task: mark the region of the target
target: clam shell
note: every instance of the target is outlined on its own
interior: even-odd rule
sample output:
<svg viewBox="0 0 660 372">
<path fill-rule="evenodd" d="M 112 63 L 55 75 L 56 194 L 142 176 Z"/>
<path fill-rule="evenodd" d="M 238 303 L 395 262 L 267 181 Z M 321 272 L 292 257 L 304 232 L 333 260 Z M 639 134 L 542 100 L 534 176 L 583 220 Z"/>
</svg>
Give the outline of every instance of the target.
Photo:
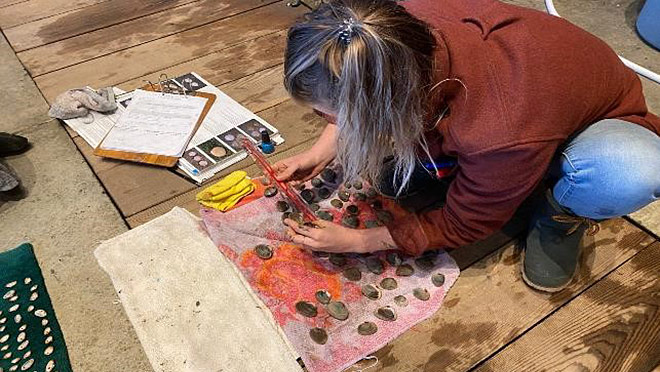
<svg viewBox="0 0 660 372">
<path fill-rule="evenodd" d="M 48 346 L 44 351 L 44 355 L 48 356 L 52 354 L 54 350 L 53 346 Z"/>
<path fill-rule="evenodd" d="M 290 219 L 297 223 L 301 225 L 304 223 L 303 215 L 301 213 L 297 212 L 293 212 L 289 215 L 289 219 Z"/>
<path fill-rule="evenodd" d="M 362 202 L 367 200 L 367 198 L 366 194 L 362 193 L 356 193 L 354 197 L 355 200 L 358 201 L 362 201 Z"/>
<path fill-rule="evenodd" d="M 432 275 L 431 279 L 433 284 L 437 287 L 440 287 L 444 285 L 445 281 L 445 276 L 441 273 L 437 273 L 433 275 Z"/>
<path fill-rule="evenodd" d="M 281 201 L 277 201 L 276 206 L 277 210 L 280 212 L 286 212 L 290 207 L 288 203 L 286 201 L 280 200 Z"/>
<path fill-rule="evenodd" d="M 383 274 L 384 270 L 384 266 L 382 262 L 379 258 L 374 256 L 371 256 L 366 258 L 366 262 L 365 263 L 369 271 L 377 275 Z"/>
<path fill-rule="evenodd" d="M 341 267 L 345 265 L 347 263 L 347 259 L 344 255 L 340 254 L 332 253 L 334 254 L 330 254 L 329 260 L 333 265 Z"/>
<path fill-rule="evenodd" d="M 334 207 L 339 209 L 343 207 L 343 202 L 341 200 L 337 199 L 332 199 L 334 200 L 331 200 L 330 204 Z"/>
<path fill-rule="evenodd" d="M 324 185 L 323 181 L 319 178 L 315 178 L 311 180 L 311 183 L 314 188 L 315 187 L 319 188 L 323 186 Z"/>
<path fill-rule="evenodd" d="M 349 267 L 345 269 L 344 269 L 342 273 L 345 278 L 351 281 L 357 281 L 361 280 L 362 275 L 359 269 L 355 267 Z"/>
<path fill-rule="evenodd" d="M 285 219 L 290 219 L 291 213 L 292 212 L 286 212 L 282 214 L 282 221 L 287 220 Z"/>
<path fill-rule="evenodd" d="M 264 192 L 264 196 L 268 197 L 272 197 L 276 195 L 278 193 L 278 189 L 275 187 L 271 186 L 271 187 L 266 188 Z"/>
<path fill-rule="evenodd" d="M 316 213 L 318 217 L 322 220 L 326 221 L 330 221 L 330 222 L 334 220 L 334 217 L 330 212 L 321 210 Z"/>
<path fill-rule="evenodd" d="M 359 225 L 359 221 L 357 217 L 352 215 L 345 215 L 342 219 L 342 224 L 347 227 L 353 228 L 357 228 Z"/>
<path fill-rule="evenodd" d="M 20 304 L 17 304 L 13 305 L 13 306 L 9 308 L 9 312 L 13 312 L 17 311 L 20 307 Z"/>
<path fill-rule="evenodd" d="M 14 296 L 16 292 L 17 291 L 13 290 L 14 289 L 8 291 L 3 295 L 3 299 L 6 300 Z"/>
<path fill-rule="evenodd" d="M 331 192 L 328 188 L 322 187 L 324 188 L 320 188 L 317 193 L 320 199 L 326 199 L 330 197 L 332 193 Z"/>
<path fill-rule="evenodd" d="M 25 331 L 27 328 L 27 324 L 23 324 L 20 328 L 19 326 L 19 331 Z"/>
<path fill-rule="evenodd" d="M 254 250 L 258 257 L 264 260 L 267 260 L 273 257 L 273 249 L 269 246 L 264 244 L 260 244 L 255 247 Z"/>
<path fill-rule="evenodd" d="M 413 295 L 418 299 L 424 301 L 426 301 L 430 299 L 430 294 L 427 289 L 421 288 L 415 288 L 413 291 Z"/>
<path fill-rule="evenodd" d="M 332 301 L 328 304 L 326 309 L 329 315 L 338 320 L 344 321 L 349 318 L 349 313 L 347 308 L 344 303 L 337 301 Z"/>
<path fill-rule="evenodd" d="M 359 334 L 365 336 L 372 335 L 376 333 L 378 329 L 376 324 L 372 322 L 364 322 L 359 325 L 357 329 Z"/>
<path fill-rule="evenodd" d="M 38 297 L 38 292 L 32 292 L 32 293 L 29 299 L 31 300 L 29 301 L 35 301 Z"/>
<path fill-rule="evenodd" d="M 403 260 L 401 256 L 398 252 L 388 252 L 386 256 L 386 261 L 393 266 L 400 266 L 403 262 Z"/>
<path fill-rule="evenodd" d="M 365 227 L 369 229 L 379 227 L 380 225 L 378 221 L 374 220 L 368 220 L 364 222 L 365 226 Z"/>
<path fill-rule="evenodd" d="M 396 270 L 396 274 L 397 276 L 406 277 L 412 276 L 414 273 L 414 269 L 411 265 L 407 264 L 403 264 L 399 266 L 398 266 Z"/>
<path fill-rule="evenodd" d="M 315 212 L 320 210 L 320 208 L 319 204 L 315 203 L 311 203 L 310 205 L 309 203 L 309 208 L 313 211 Z"/>
<path fill-rule="evenodd" d="M 315 293 L 315 296 L 318 302 L 322 304 L 328 304 L 331 300 L 331 295 L 328 291 L 324 290 L 320 290 Z"/>
<path fill-rule="evenodd" d="M 317 316 L 319 314 L 315 305 L 309 302 L 304 301 L 300 301 L 295 304 L 296 311 L 300 314 L 306 317 L 312 318 Z"/>
<path fill-rule="evenodd" d="M 300 195 L 303 200 L 309 204 L 314 202 L 315 198 L 314 192 L 311 190 L 307 189 L 302 191 L 301 191 Z"/>
<path fill-rule="evenodd" d="M 29 344 L 29 340 L 25 340 L 19 345 L 18 345 L 17 349 L 20 351 L 24 350 Z M 49 336 L 49 337 L 53 338 L 50 336 Z"/>
<path fill-rule="evenodd" d="M 25 277 L 27 278 L 24 278 L 24 283 L 25 285 L 29 285 L 32 281 L 33 280 L 29 277 Z"/>
<path fill-rule="evenodd" d="M 45 368 L 45 372 L 51 372 L 55 367 L 55 362 L 54 360 L 50 360 L 47 364 Z"/>
<path fill-rule="evenodd" d="M 349 214 L 353 215 L 357 215 L 359 212 L 359 208 L 355 205 L 350 205 L 346 207 L 346 212 Z"/>
<path fill-rule="evenodd" d="M 34 363 L 34 359 L 30 359 L 21 365 L 21 371 L 25 371 L 32 367 Z"/>
<path fill-rule="evenodd" d="M 21 322 L 22 318 L 22 315 L 20 314 L 16 314 L 14 318 L 14 322 L 17 324 Z"/>
<path fill-rule="evenodd" d="M 326 168 L 321 171 L 320 175 L 323 181 L 330 183 L 334 183 L 337 177 L 337 176 L 336 172 L 332 169 L 328 168 Z"/>
<path fill-rule="evenodd" d="M 45 310 L 41 309 L 39 309 L 34 312 L 35 316 L 42 318 L 46 317 L 47 314 Z"/>
<path fill-rule="evenodd" d="M 350 193 L 344 190 L 340 190 L 337 195 L 341 202 L 348 202 L 350 199 Z"/>
<path fill-rule="evenodd" d="M 14 287 L 17 283 L 17 281 L 13 281 L 8 283 L 4 286 L 7 288 L 11 288 Z"/>
<path fill-rule="evenodd" d="M 3 359 L 6 359 L 4 360 L 11 358 L 12 355 L 14 355 L 10 352 L 8 352 L 3 355 Z"/>
<path fill-rule="evenodd" d="M 375 300 L 380 299 L 382 295 L 382 293 L 379 289 L 374 286 L 370 284 L 369 284 L 362 286 L 362 287 L 361 291 L 364 296 L 370 299 Z"/>
<path fill-rule="evenodd" d="M 357 190 L 361 190 L 363 187 L 363 183 L 359 181 L 357 181 L 352 184 L 352 186 Z"/>
<path fill-rule="evenodd" d="M 429 256 L 421 256 L 423 257 L 416 258 L 415 261 L 416 266 L 422 270 L 427 271 L 432 270 L 435 265 L 434 258 Z"/>
<path fill-rule="evenodd" d="M 27 351 L 23 356 L 22 358 L 25 359 L 29 358 L 32 354 L 32 352 L 31 351 Z"/>
<path fill-rule="evenodd" d="M 399 296 L 395 296 L 394 299 L 395 304 L 399 306 L 400 307 L 405 307 L 408 305 L 408 301 L 406 297 L 402 295 L 397 295 Z"/>
<path fill-rule="evenodd" d="M 389 278 L 384 278 L 380 283 L 380 287 L 386 290 L 393 290 L 397 288 L 398 287 L 398 283 L 397 282 L 394 278 L 391 278 L 387 277 Z"/>
<path fill-rule="evenodd" d="M 29 305 L 27 309 L 28 312 L 32 312 L 34 309 L 34 305 Z"/>
<path fill-rule="evenodd" d="M 328 339 L 328 335 L 326 331 L 324 329 L 320 328 L 311 328 L 309 332 L 310 338 L 315 342 L 320 345 L 325 345 Z"/>
<path fill-rule="evenodd" d="M 394 321 L 398 318 L 397 317 L 396 313 L 392 307 L 388 306 L 383 306 L 385 307 L 378 308 L 374 313 L 375 316 L 379 319 L 386 321 Z"/>
<path fill-rule="evenodd" d="M 26 333 L 25 332 L 21 332 L 17 335 L 16 340 L 19 344 L 20 343 L 24 341 L 26 337 Z"/>
</svg>

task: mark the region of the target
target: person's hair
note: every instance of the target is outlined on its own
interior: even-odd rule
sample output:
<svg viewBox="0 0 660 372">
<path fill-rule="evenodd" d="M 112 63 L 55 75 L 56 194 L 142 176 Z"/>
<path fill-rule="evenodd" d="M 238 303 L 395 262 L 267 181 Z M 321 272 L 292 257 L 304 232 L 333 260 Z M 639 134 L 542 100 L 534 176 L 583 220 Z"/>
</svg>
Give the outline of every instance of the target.
<svg viewBox="0 0 660 372">
<path fill-rule="evenodd" d="M 362 176 L 377 186 L 380 179 L 383 160 L 390 155 L 395 157 L 395 181 L 400 192 L 405 187 L 418 160 L 418 148 L 428 155 L 427 145 L 424 139 L 426 110 L 433 67 L 433 53 L 436 43 L 429 26 L 409 13 L 393 0 L 331 0 L 309 13 L 289 30 L 284 65 L 284 85 L 293 98 L 306 104 L 319 105 L 335 110 L 340 133 L 337 142 L 337 159 L 343 168 L 347 181 Z"/>
</svg>

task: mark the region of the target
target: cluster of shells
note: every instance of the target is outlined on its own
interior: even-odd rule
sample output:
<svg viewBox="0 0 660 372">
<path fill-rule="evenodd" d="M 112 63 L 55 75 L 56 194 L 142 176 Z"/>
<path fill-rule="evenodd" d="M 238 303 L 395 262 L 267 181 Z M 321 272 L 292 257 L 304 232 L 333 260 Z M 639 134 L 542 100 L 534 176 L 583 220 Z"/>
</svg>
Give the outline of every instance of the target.
<svg viewBox="0 0 660 372">
<path fill-rule="evenodd" d="M 31 344 L 31 341 L 36 342 L 36 340 L 30 340 L 27 336 L 28 325 L 24 321 L 28 317 L 34 317 L 40 319 L 41 329 L 43 336 L 43 351 L 37 351 L 43 354 L 47 361 L 42 371 L 51 372 L 55 367 L 55 360 L 47 360 L 55 351 L 53 344 L 52 330 L 49 325 L 48 314 L 46 310 L 38 308 L 39 304 L 39 285 L 32 282 L 32 278 L 26 277 L 21 280 L 15 280 L 4 284 L 4 292 L 2 299 L 8 303 L 0 307 L 5 308 L 9 306 L 6 313 L 0 310 L 0 361 L 8 361 L 12 365 L 6 370 L 10 372 L 32 370 L 38 367 L 37 357 L 35 349 L 41 349 L 37 344 Z M 9 334 L 7 328 L 12 321 L 17 327 L 17 334 Z M 18 301 L 22 291 L 28 299 L 23 305 Z M 15 350 L 10 350 L 10 345 L 15 343 Z M 0 372 L 4 372 L 1 366 Z"/>
</svg>

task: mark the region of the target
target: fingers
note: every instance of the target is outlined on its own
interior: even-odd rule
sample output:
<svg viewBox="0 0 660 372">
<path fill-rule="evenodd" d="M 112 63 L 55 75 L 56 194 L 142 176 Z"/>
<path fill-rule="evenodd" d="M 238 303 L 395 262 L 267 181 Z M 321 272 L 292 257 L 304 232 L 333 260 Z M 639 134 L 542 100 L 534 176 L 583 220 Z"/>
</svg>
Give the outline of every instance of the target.
<svg viewBox="0 0 660 372">
<path fill-rule="evenodd" d="M 285 219 L 284 223 L 288 226 L 297 234 L 315 239 L 318 237 L 318 229 L 302 225 L 300 225 L 296 222 L 292 220 L 288 219 Z"/>
<path fill-rule="evenodd" d="M 276 176 L 279 181 L 286 181 L 290 179 L 293 175 L 295 173 L 296 169 L 295 167 L 288 166 L 284 163 L 280 162 L 281 163 L 276 163 L 273 168 L 277 172 Z"/>
</svg>

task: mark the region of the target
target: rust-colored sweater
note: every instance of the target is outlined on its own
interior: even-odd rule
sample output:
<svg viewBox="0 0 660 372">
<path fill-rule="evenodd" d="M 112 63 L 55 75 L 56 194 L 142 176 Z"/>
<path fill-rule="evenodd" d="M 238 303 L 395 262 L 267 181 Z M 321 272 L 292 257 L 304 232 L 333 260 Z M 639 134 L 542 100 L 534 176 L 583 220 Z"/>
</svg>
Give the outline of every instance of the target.
<svg viewBox="0 0 660 372">
<path fill-rule="evenodd" d="M 451 114 L 437 125 L 432 151 L 457 157 L 459 164 L 457 175 L 449 190 L 446 207 L 423 214 L 413 215 L 388 227 L 396 243 L 404 250 L 415 255 L 431 248 L 455 248 L 484 238 L 503 226 L 543 178 L 558 148 L 573 134 L 602 119 L 616 118 L 640 125 L 660 134 L 660 119 L 647 111 L 640 81 L 634 72 L 623 65 L 613 51 L 603 41 L 566 21 L 538 11 L 510 5 L 493 0 L 408 0 L 401 2 L 410 13 L 430 24 L 438 40 L 436 56 L 437 81 L 447 78 L 460 79 L 466 90 L 454 81 L 446 81 L 447 87 L 458 86 L 457 94 L 447 100 Z"/>
</svg>

